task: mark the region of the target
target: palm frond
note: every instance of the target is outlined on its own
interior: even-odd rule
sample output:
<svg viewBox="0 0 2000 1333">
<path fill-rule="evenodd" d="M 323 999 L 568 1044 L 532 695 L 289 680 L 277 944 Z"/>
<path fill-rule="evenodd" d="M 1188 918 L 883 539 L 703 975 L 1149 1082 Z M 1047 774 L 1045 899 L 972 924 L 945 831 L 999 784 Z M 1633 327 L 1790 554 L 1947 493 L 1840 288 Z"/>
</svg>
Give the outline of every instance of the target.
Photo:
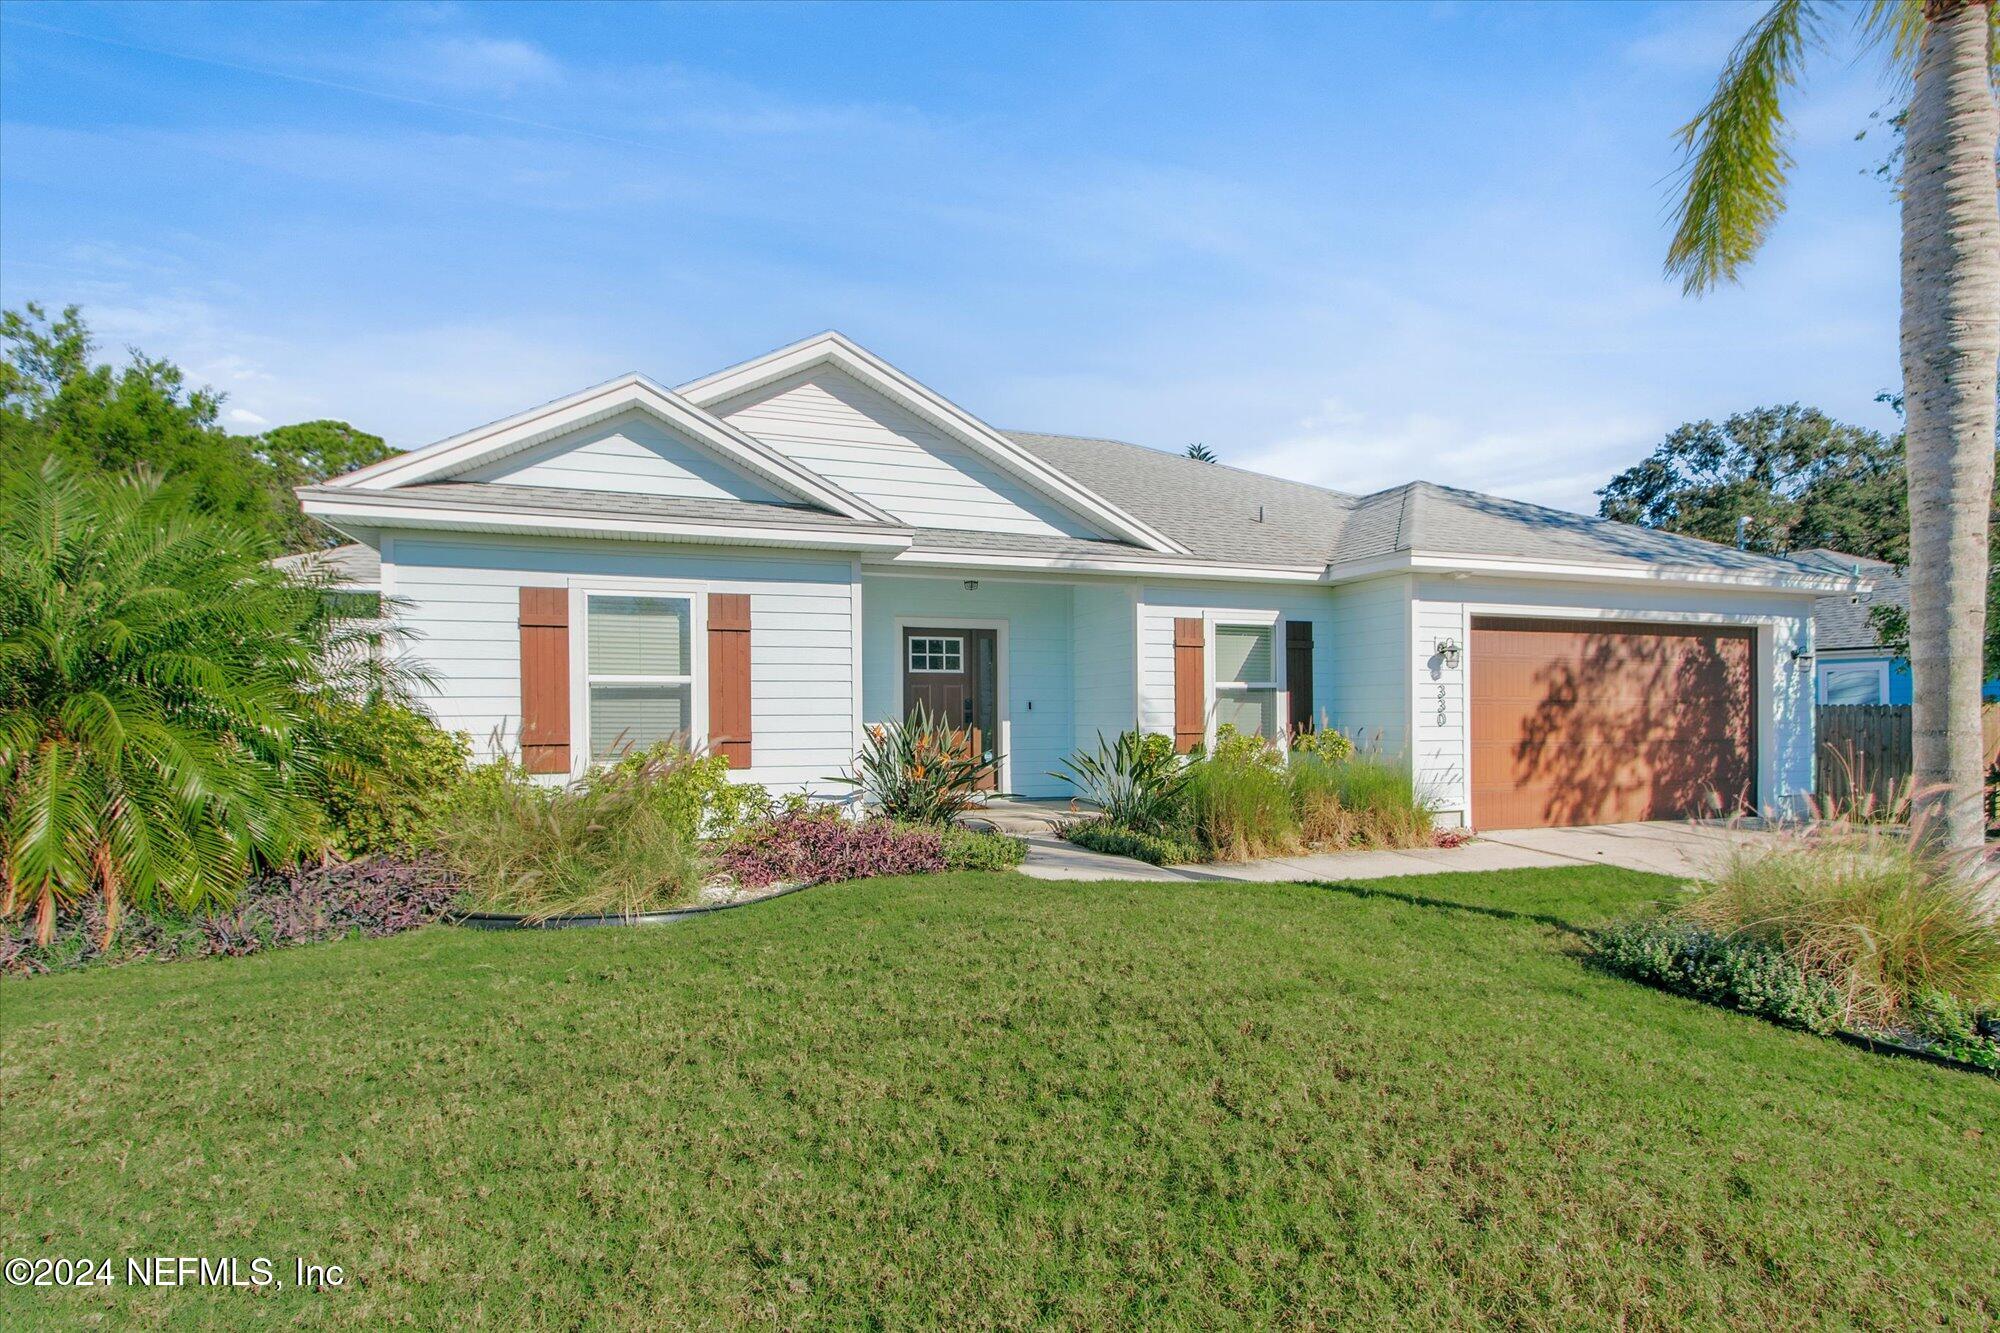
<svg viewBox="0 0 2000 1333">
<path fill-rule="evenodd" d="M 1792 160 L 1785 148 L 1786 129 L 1782 98 L 1797 83 L 1804 54 L 1821 43 L 1821 7 L 1812 0 L 1777 0 L 1734 49 L 1706 106 L 1677 133 L 1685 158 L 1673 236 L 1665 266 L 1668 275 L 1680 278 L 1688 295 L 1700 294 L 1733 277 L 1760 247 L 1785 205 L 1785 189 Z"/>
</svg>

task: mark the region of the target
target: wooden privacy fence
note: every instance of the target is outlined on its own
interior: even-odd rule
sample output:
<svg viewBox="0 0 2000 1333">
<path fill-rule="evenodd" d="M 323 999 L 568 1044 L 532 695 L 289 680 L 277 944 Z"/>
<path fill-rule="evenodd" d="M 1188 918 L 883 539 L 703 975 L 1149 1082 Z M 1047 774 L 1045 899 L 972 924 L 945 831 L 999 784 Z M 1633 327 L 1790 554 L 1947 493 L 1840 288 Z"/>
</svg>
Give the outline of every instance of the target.
<svg viewBox="0 0 2000 1333">
<path fill-rule="evenodd" d="M 1818 761 L 1816 767 L 1816 793 L 1822 802 L 1845 808 L 1855 799 L 1872 797 L 1878 805 L 1893 805 L 1909 793 L 1913 773 L 1911 708 L 1907 705 L 1822 705 L 1817 708 Z M 1984 761 L 1988 774 L 1986 806 L 1989 824 L 2000 822 L 2000 786 L 1994 782 L 1995 761 L 2000 758 L 2000 705 L 1987 704 L 1982 711 Z"/>
</svg>

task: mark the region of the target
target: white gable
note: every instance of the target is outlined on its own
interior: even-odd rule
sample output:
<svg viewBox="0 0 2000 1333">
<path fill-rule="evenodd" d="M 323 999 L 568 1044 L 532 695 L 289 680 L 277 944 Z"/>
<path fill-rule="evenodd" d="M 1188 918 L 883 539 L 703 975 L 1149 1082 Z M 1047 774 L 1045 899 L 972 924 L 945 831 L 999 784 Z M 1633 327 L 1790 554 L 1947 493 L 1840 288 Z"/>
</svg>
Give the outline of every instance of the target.
<svg viewBox="0 0 2000 1333">
<path fill-rule="evenodd" d="M 549 442 L 455 474 L 454 480 L 612 492 L 679 498 L 731 499 L 763 503 L 794 503 L 723 460 L 711 450 L 684 437 L 647 412 L 635 409 L 559 436 Z"/>
<path fill-rule="evenodd" d="M 889 400 L 841 370 L 822 363 L 710 407 L 713 414 L 855 496 L 913 526 L 1051 536 L 1099 537 L 1101 533 Z"/>
</svg>

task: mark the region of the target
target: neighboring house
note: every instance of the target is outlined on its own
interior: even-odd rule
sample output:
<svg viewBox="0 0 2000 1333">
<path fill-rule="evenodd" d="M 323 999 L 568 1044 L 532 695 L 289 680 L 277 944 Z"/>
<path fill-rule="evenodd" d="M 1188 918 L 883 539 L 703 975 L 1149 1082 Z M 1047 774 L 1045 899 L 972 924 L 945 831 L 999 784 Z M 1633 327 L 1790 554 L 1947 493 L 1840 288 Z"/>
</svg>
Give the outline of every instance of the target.
<svg viewBox="0 0 2000 1333">
<path fill-rule="evenodd" d="M 1868 581 L 1870 588 L 1822 598 L 1815 605 L 1816 643 L 1816 700 L 1822 704 L 1909 705 L 1912 700 L 1912 683 L 1908 656 L 1882 644 L 1869 615 L 1874 607 L 1888 605 L 1909 612 L 1909 592 L 1906 574 L 1889 563 L 1822 548 L 1795 553 L 1794 560 Z M 2000 699 L 2000 677 L 1986 682 L 1982 693 L 1987 700 Z"/>
<path fill-rule="evenodd" d="M 357 541 L 328 549 L 278 557 L 269 563 L 292 574 L 308 570 L 329 574 L 329 591 L 359 594 L 379 594 L 381 577 L 379 553 L 373 548 Z"/>
<path fill-rule="evenodd" d="M 827 333 L 669 390 L 635 373 L 299 492 L 306 511 L 380 553 L 380 587 L 439 683 L 436 716 L 543 773 L 573 776 L 622 747 L 682 732 L 726 755 L 742 779 L 830 793 L 867 724 L 899 717 L 919 701 L 973 726 L 997 762 L 999 790 L 1041 797 L 1069 792 L 1051 773 L 1071 751 L 1137 726 L 1193 748 L 1225 723 L 1275 736 L 1304 723 L 1335 725 L 1402 757 L 1446 821 L 1488 826 L 1586 822 L 1700 812 L 1718 789 L 1726 801 L 1792 807 L 1811 786 L 1814 731 L 1809 662 L 1813 600 L 1856 585 L 1847 574 L 1424 482 L 1360 497 L 1107 440 L 996 430 L 838 334 Z"/>
</svg>

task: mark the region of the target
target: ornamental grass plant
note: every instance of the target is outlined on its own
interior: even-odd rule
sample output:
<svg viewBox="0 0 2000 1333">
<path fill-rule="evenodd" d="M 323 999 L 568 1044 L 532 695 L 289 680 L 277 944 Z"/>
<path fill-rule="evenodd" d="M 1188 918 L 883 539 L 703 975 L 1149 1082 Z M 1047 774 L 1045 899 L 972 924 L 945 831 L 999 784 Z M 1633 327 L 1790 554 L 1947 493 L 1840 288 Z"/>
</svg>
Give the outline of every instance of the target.
<svg viewBox="0 0 2000 1333">
<path fill-rule="evenodd" d="M 630 916 L 689 904 L 714 870 L 699 838 L 705 807 L 698 794 L 709 785 L 713 760 L 668 745 L 593 772 L 574 784 L 558 787 L 539 784 L 515 764 L 504 761 L 475 770 L 440 823 L 436 843 L 467 886 L 467 906 L 472 910 L 521 915 L 532 922 L 565 915 Z"/>
<path fill-rule="evenodd" d="M 1918 996 L 1933 992 L 1981 1009 L 2000 1008 L 2000 873 L 1938 846 L 1920 813 L 1908 828 L 1836 819 L 1781 833 L 1761 845 L 1735 845 L 1718 867 L 1713 881 L 1678 912 L 1682 918 L 1723 936 L 1777 946 L 1802 969 L 1831 983 L 1841 995 L 1847 1024 L 1879 1027 L 1901 1023 Z"/>
</svg>

